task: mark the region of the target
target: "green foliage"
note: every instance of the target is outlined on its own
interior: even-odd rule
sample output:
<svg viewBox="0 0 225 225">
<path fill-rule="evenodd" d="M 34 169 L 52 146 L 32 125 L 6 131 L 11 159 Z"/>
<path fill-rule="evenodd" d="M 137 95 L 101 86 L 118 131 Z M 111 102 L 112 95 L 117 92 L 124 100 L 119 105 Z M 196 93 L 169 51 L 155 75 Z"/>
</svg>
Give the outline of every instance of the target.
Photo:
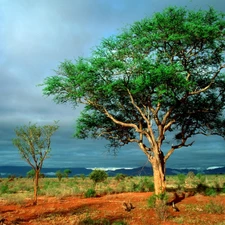
<svg viewBox="0 0 225 225">
<path fill-rule="evenodd" d="M 33 169 L 31 170 L 26 173 L 26 177 L 29 178 L 30 178 L 34 179 L 35 177 L 35 170 Z M 44 178 L 45 175 L 41 173 L 39 174 L 39 178 Z"/>
<path fill-rule="evenodd" d="M 59 181 L 61 181 L 64 175 L 63 172 L 62 173 L 59 169 L 57 172 L 56 170 L 56 174 L 55 172 L 57 178 L 58 178 Z"/>
<path fill-rule="evenodd" d="M 65 169 L 63 172 L 66 178 L 70 177 L 69 176 L 70 173 L 71 175 L 72 171 L 69 169 Z"/>
<path fill-rule="evenodd" d="M 217 194 L 217 190 L 215 188 L 211 187 L 207 187 L 205 190 L 205 195 L 208 196 L 216 196 Z"/>
<path fill-rule="evenodd" d="M 145 177 L 143 179 L 142 177 L 137 185 L 134 184 L 134 187 L 133 187 L 135 191 L 143 192 L 148 191 L 154 191 L 154 184 L 149 178 Z"/>
<path fill-rule="evenodd" d="M 67 60 L 60 65 L 56 76 L 45 79 L 43 91 L 45 95 L 52 95 L 57 103 L 71 102 L 75 107 L 79 102 L 83 102 L 86 106 L 78 122 L 76 133 L 77 137 L 85 138 L 91 135 L 95 138 L 100 132 L 107 139 L 119 137 L 118 141 L 127 140 L 134 135 L 135 131 L 126 123 L 131 122 L 135 124 L 136 118 L 143 118 L 143 126 L 148 120 L 142 117 L 131 102 L 130 93 L 142 111 L 151 103 L 152 110 L 160 104 L 160 115 L 165 115 L 169 107 L 172 111 L 171 118 L 176 118 L 171 128 L 184 128 L 184 132 L 190 136 L 194 135 L 198 129 L 197 124 L 209 130 L 208 121 L 222 134 L 222 126 L 217 124 L 223 106 L 220 99 L 224 97 L 224 77 L 220 67 L 223 62 L 223 53 L 225 44 L 223 31 L 225 24 L 222 15 L 211 8 L 207 11 L 190 11 L 185 8 L 169 7 L 160 13 L 156 13 L 152 18 L 145 18 L 125 28 L 122 33 L 104 40 L 93 52 L 92 56 L 86 59 L 80 58 L 73 62 Z M 109 115 L 124 123 L 123 128 L 110 119 Z M 207 89 L 203 89 L 209 85 L 215 74 L 214 84 Z M 200 108 L 218 109 L 218 113 L 213 110 L 207 111 Z M 203 90 L 198 92 L 194 90 Z"/>
<path fill-rule="evenodd" d="M 35 124 L 28 123 L 30 124 L 27 127 L 26 125 L 16 128 L 15 131 L 17 137 L 12 140 L 13 144 L 18 148 L 19 152 L 24 160 L 35 169 L 41 169 L 44 161 L 47 157 L 51 149 L 50 148 L 50 141 L 51 137 L 53 134 L 58 128 L 57 122 L 56 121 L 54 125 L 50 125 L 38 126 Z"/>
<path fill-rule="evenodd" d="M 150 18 L 145 18 L 126 27 L 117 35 L 104 39 L 93 51 L 89 58 L 79 58 L 74 62 L 67 60 L 60 64 L 55 76 L 49 77 L 44 81 L 43 93 L 47 96 L 53 96 L 56 103 L 70 103 L 76 107 L 81 103 L 86 105 L 76 123 L 75 138 L 106 138 L 109 142 L 109 146 L 114 150 L 131 142 L 140 146 L 149 159 L 160 156 L 165 158 L 159 162 L 164 163 L 176 149 L 194 144 L 188 140 L 199 133 L 206 135 L 216 134 L 225 137 L 225 121 L 224 117 L 225 101 L 225 75 L 222 71 L 225 67 L 224 62 L 225 41 L 224 34 L 225 26 L 224 15 L 217 12 L 213 9 L 193 11 L 186 8 L 168 7 L 164 11 L 156 13 Z M 172 138 L 167 140 L 172 146 L 166 154 L 162 154 L 162 146 L 165 136 Z M 149 160 L 153 163 L 160 160 Z"/>
<path fill-rule="evenodd" d="M 96 183 L 105 181 L 107 179 L 108 175 L 105 171 L 96 169 L 92 171 L 89 176 L 90 179 L 93 180 L 94 183 L 96 184 Z"/>
<path fill-rule="evenodd" d="M 154 194 L 148 198 L 148 204 L 149 208 L 155 208 L 157 205 L 157 201 L 159 202 L 163 202 L 161 203 L 166 204 L 167 200 L 168 200 L 168 196 L 166 192 L 158 195 Z"/>
<path fill-rule="evenodd" d="M 116 174 L 115 178 L 117 181 L 121 181 L 125 179 L 127 176 L 127 175 L 121 173 L 117 173 L 119 174 Z"/>
<path fill-rule="evenodd" d="M 155 194 L 154 194 L 148 198 L 148 207 L 151 208 L 155 208 L 156 199 L 157 199 Z"/>
<path fill-rule="evenodd" d="M 9 186 L 6 184 L 1 184 L 0 187 L 0 194 L 10 193 L 9 192 Z"/>
<path fill-rule="evenodd" d="M 199 173 L 197 175 L 196 173 L 196 177 L 201 181 L 199 182 L 204 183 L 206 179 L 206 176 L 200 173 Z"/>
<path fill-rule="evenodd" d="M 178 174 L 177 176 L 180 184 L 184 184 L 186 177 L 184 174 Z"/>
<path fill-rule="evenodd" d="M 28 171 L 26 175 L 28 179 L 29 178 L 34 178 L 35 176 L 35 170 L 33 168 L 32 170 Z"/>
<path fill-rule="evenodd" d="M 161 193 L 163 194 L 155 195 L 155 194 L 149 197 L 148 200 L 148 207 L 151 208 L 155 209 L 155 212 L 157 217 L 159 221 L 164 221 L 169 217 L 169 213 L 167 204 L 168 197 L 167 193 Z"/>
<path fill-rule="evenodd" d="M 95 197 L 96 197 L 96 192 L 93 188 L 89 188 L 85 193 L 86 194 L 84 194 L 86 198 Z"/>
</svg>

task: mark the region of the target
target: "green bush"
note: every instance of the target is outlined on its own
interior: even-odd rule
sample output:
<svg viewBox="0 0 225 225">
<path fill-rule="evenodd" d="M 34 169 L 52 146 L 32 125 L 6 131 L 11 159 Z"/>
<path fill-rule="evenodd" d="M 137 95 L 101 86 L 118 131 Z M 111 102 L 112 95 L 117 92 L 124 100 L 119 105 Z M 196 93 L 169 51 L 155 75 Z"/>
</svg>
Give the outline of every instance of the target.
<svg viewBox="0 0 225 225">
<path fill-rule="evenodd" d="M 117 173 L 119 174 L 116 174 L 115 178 L 117 181 L 121 181 L 125 179 L 127 176 L 127 175 L 121 173 Z"/>
<path fill-rule="evenodd" d="M 85 193 L 85 197 L 88 198 L 92 197 L 96 197 L 96 191 L 93 189 L 92 188 L 88 189 Z"/>
<path fill-rule="evenodd" d="M 73 172 L 69 169 L 65 169 L 63 172 L 63 173 L 67 179 L 69 177 L 69 173 L 70 174 Z"/>
<path fill-rule="evenodd" d="M 144 190 L 142 191 L 154 191 L 154 185 L 153 181 L 146 177 L 145 176 L 143 180 L 142 178 L 139 184 L 140 188 Z"/>
<path fill-rule="evenodd" d="M 200 173 L 199 173 L 197 174 L 196 175 L 196 176 L 202 184 L 203 183 L 204 183 L 206 179 L 206 176 Z"/>
<path fill-rule="evenodd" d="M 148 207 L 151 208 L 155 208 L 156 199 L 156 195 L 154 194 L 148 198 Z"/>
<path fill-rule="evenodd" d="M 162 193 L 164 194 L 157 195 L 153 195 L 148 198 L 148 207 L 151 208 L 155 209 L 155 212 L 157 217 L 159 221 L 164 221 L 169 217 L 169 213 L 167 204 L 168 197 L 166 193 Z"/>
<path fill-rule="evenodd" d="M 177 177 L 179 181 L 179 185 L 180 183 L 181 185 L 184 184 L 186 177 L 184 174 L 178 174 Z"/>
<path fill-rule="evenodd" d="M 59 170 L 57 171 L 56 172 L 56 177 L 57 177 L 60 182 L 61 180 L 62 179 L 64 174 Z"/>
<path fill-rule="evenodd" d="M 9 187 L 6 183 L 5 185 L 1 185 L 0 188 L 0 194 L 10 193 L 9 192 Z"/>
<path fill-rule="evenodd" d="M 133 192 L 137 191 L 138 189 L 138 184 L 136 184 L 136 183 L 132 181 L 130 185 L 130 191 Z"/>
<path fill-rule="evenodd" d="M 92 171 L 89 176 L 90 179 L 96 184 L 96 183 L 105 181 L 108 177 L 108 175 L 105 171 L 96 169 L 97 170 Z"/>
<path fill-rule="evenodd" d="M 212 187 L 208 187 L 207 189 L 206 187 L 205 194 L 207 196 L 216 196 L 217 194 L 217 193 L 216 189 Z"/>
</svg>

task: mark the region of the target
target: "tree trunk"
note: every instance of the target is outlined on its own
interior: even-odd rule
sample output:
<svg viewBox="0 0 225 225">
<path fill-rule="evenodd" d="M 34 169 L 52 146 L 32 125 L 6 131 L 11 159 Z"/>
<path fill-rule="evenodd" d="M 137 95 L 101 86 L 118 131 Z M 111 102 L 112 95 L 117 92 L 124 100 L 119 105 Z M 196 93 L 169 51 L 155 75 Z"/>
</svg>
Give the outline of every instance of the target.
<svg viewBox="0 0 225 225">
<path fill-rule="evenodd" d="M 165 193 L 166 189 L 165 169 L 165 165 L 163 153 L 160 151 L 157 156 L 156 155 L 152 161 L 151 160 L 153 170 L 154 184 L 155 194 L 158 195 Z"/>
<path fill-rule="evenodd" d="M 35 172 L 34 187 L 34 196 L 33 205 L 37 205 L 37 199 L 38 185 L 39 177 L 40 169 L 36 169 Z"/>
</svg>

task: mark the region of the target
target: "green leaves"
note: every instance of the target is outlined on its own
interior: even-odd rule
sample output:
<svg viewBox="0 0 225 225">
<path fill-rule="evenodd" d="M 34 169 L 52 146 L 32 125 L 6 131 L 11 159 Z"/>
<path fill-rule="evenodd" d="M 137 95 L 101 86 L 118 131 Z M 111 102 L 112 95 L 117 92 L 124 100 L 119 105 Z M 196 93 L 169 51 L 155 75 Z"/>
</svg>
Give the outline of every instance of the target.
<svg viewBox="0 0 225 225">
<path fill-rule="evenodd" d="M 34 124 L 29 123 L 29 125 L 25 125 L 21 127 L 16 128 L 15 131 L 17 137 L 12 140 L 13 144 L 18 148 L 19 152 L 24 160 L 25 160 L 31 165 L 33 169 L 41 169 L 43 162 L 47 156 L 51 149 L 50 148 L 50 139 L 53 134 L 58 128 L 57 122 L 56 121 L 54 125 L 50 125 L 38 126 Z"/>
<path fill-rule="evenodd" d="M 212 131 L 209 127 L 209 118 L 211 124 L 217 124 L 215 119 L 221 117 L 224 110 L 224 91 L 225 81 L 224 76 L 221 72 L 223 68 L 225 44 L 225 26 L 224 15 L 211 8 L 206 11 L 190 11 L 185 8 L 170 7 L 161 12 L 156 14 L 151 18 L 145 18 L 123 29 L 120 34 L 104 39 L 101 43 L 92 53 L 91 58 L 79 58 L 75 62 L 67 61 L 61 63 L 55 76 L 45 79 L 43 93 L 48 96 L 52 95 L 57 103 L 71 102 L 75 107 L 80 103 L 85 104 L 85 109 L 78 120 L 75 135 L 80 138 L 93 137 L 103 137 L 109 140 L 116 146 L 131 142 L 142 143 L 142 137 L 135 139 L 137 133 L 144 135 L 150 142 L 149 147 L 162 144 L 164 133 L 176 129 L 181 132 L 180 147 L 184 146 L 187 139 L 198 133 L 208 134 Z M 217 133 L 223 134 L 217 125 Z"/>
</svg>

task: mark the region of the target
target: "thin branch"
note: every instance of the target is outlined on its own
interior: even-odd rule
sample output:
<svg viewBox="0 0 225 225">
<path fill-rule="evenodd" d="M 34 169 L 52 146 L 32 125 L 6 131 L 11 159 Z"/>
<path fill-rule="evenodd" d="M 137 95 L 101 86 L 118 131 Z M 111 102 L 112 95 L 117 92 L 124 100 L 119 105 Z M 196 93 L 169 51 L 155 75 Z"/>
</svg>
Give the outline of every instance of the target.
<svg viewBox="0 0 225 225">
<path fill-rule="evenodd" d="M 115 123 L 125 127 L 129 127 L 133 128 L 138 132 L 143 132 L 137 127 L 138 126 L 132 123 L 128 123 L 122 122 L 118 120 L 109 113 L 106 108 L 103 108 L 103 110 L 106 116 L 109 118 Z"/>
<path fill-rule="evenodd" d="M 212 78 L 210 83 L 205 87 L 197 91 L 190 92 L 189 95 L 195 95 L 205 91 L 210 88 L 212 84 L 213 84 L 215 79 L 223 68 L 225 68 L 225 65 L 222 65 L 217 72 L 216 72 Z"/>
<path fill-rule="evenodd" d="M 129 95 L 132 103 L 134 106 L 139 112 L 145 121 L 147 122 L 148 130 L 150 134 L 150 136 L 147 132 L 143 132 L 147 135 L 146 136 L 150 138 L 150 141 L 153 145 L 156 144 L 156 143 L 153 131 L 152 130 L 150 124 L 150 122 L 143 112 L 137 105 L 134 101 L 133 97 L 130 91 L 129 90 L 128 88 L 127 90 Z"/>
<path fill-rule="evenodd" d="M 171 147 L 171 149 L 169 150 L 164 158 L 164 162 L 166 162 L 175 150 L 176 149 L 178 149 L 182 147 L 187 147 L 191 146 L 194 142 L 194 141 L 189 144 L 185 144 L 187 139 L 188 138 L 185 138 L 181 140 L 183 141 L 179 144 Z"/>
</svg>

